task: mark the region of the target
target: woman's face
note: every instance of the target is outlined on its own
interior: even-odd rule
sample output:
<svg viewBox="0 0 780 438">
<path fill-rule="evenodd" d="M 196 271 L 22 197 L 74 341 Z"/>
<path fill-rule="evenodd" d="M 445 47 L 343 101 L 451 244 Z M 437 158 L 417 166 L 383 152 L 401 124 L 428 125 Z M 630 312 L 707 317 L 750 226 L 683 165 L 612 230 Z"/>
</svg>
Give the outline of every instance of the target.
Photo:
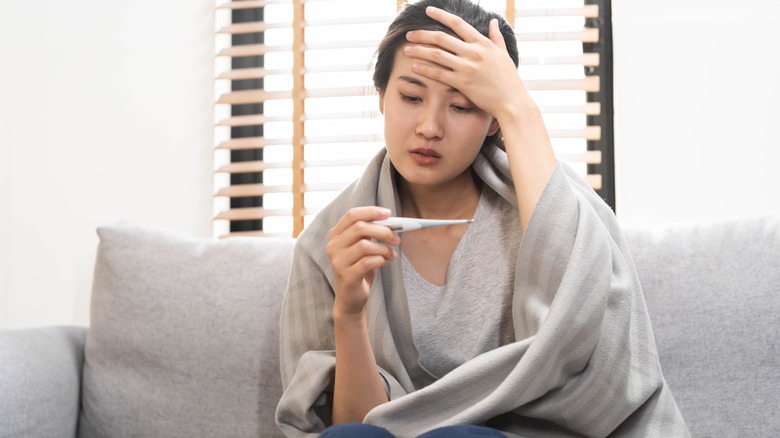
<svg viewBox="0 0 780 438">
<path fill-rule="evenodd" d="M 411 68 L 413 60 L 404 54 L 402 48 L 396 52 L 393 69 L 386 88 L 380 99 L 380 110 L 385 118 L 385 142 L 391 161 L 396 169 L 406 181 L 413 185 L 442 186 L 464 177 L 472 178 L 467 172 L 479 152 L 486 137 L 496 132 L 498 127 L 491 115 L 476 107 L 460 92 L 448 86 L 414 73 Z"/>
</svg>

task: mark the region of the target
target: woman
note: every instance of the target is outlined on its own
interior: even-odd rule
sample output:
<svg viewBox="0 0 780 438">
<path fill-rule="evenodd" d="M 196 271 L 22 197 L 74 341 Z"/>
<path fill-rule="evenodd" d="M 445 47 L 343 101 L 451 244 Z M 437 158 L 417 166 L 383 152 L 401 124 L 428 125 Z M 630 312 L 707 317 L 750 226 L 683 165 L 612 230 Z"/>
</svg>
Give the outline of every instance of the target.
<svg viewBox="0 0 780 438">
<path fill-rule="evenodd" d="M 686 436 L 688 432 L 662 375 L 641 290 L 626 246 L 610 209 L 564 164 L 556 161 L 538 106 L 532 100 L 517 73 L 518 55 L 513 31 L 505 21 L 466 0 L 426 0 L 406 7 L 391 25 L 378 50 L 374 78 L 385 123 L 386 150 L 380 152 L 361 177 L 320 214 L 298 239 L 291 275 L 282 310 L 281 350 L 284 393 L 277 410 L 277 423 L 288 436 L 316 434 L 333 424 L 322 436 L 417 436 L 430 432 L 441 436 L 578 435 Z M 408 232 L 401 235 L 373 222 L 391 216 L 444 219 L 473 218 L 475 223 Z"/>
</svg>

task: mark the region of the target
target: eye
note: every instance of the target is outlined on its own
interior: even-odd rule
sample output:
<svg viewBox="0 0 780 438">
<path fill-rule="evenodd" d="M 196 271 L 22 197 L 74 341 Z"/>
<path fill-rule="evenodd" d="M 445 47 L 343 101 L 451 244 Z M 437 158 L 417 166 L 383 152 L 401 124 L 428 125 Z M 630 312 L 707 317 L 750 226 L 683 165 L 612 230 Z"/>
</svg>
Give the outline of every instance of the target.
<svg viewBox="0 0 780 438">
<path fill-rule="evenodd" d="M 402 101 L 410 103 L 418 103 L 422 100 L 418 97 L 406 95 L 399 93 Z"/>
<path fill-rule="evenodd" d="M 458 105 L 452 105 L 452 107 L 456 112 L 463 113 L 470 113 L 474 111 L 476 109 L 473 107 L 469 107 Z"/>
</svg>

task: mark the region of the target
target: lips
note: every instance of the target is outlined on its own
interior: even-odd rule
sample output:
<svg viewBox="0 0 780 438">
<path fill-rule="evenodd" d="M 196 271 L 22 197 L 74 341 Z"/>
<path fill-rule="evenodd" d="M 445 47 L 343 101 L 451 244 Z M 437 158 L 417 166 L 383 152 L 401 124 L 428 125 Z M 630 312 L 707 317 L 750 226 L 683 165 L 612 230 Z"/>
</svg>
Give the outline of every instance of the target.
<svg viewBox="0 0 780 438">
<path fill-rule="evenodd" d="M 412 150 L 411 153 L 433 158 L 441 158 L 441 155 L 439 154 L 433 149 L 417 148 L 419 149 Z"/>
<path fill-rule="evenodd" d="M 419 148 L 411 151 L 411 155 L 415 162 L 416 163 L 421 166 L 431 166 L 435 165 L 441 161 L 441 155 L 433 149 L 423 148 Z"/>
</svg>

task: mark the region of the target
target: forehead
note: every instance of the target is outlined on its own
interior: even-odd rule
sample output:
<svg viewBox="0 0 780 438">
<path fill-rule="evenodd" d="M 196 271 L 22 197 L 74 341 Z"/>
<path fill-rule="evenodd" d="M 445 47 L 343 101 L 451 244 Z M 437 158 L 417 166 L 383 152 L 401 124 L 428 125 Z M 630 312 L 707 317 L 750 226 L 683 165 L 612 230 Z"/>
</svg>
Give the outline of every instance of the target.
<svg viewBox="0 0 780 438">
<path fill-rule="evenodd" d="M 461 94 L 457 89 L 415 73 L 413 72 L 411 67 L 413 63 L 417 63 L 440 68 L 445 68 L 438 64 L 417 58 L 412 58 L 405 54 L 403 48 L 408 44 L 404 44 L 396 51 L 394 59 L 393 68 L 391 72 L 388 85 L 393 83 L 398 84 L 413 84 L 432 91 L 434 90 L 451 94 Z"/>
</svg>

